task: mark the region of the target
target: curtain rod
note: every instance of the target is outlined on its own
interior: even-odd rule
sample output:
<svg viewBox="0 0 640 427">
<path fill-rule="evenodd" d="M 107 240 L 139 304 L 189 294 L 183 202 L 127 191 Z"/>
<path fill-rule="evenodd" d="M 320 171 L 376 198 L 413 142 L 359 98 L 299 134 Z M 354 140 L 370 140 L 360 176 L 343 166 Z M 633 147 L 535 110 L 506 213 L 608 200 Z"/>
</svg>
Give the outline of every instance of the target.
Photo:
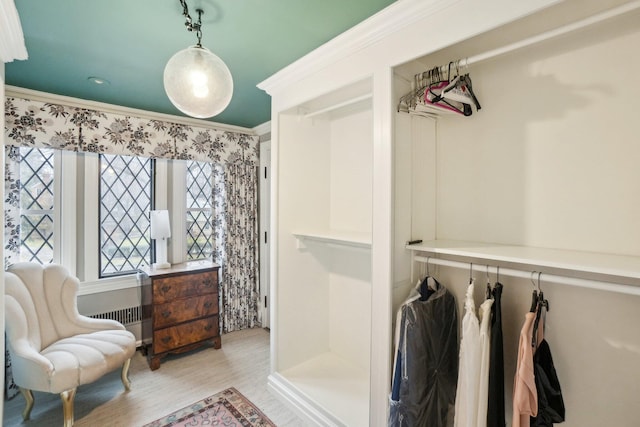
<svg viewBox="0 0 640 427">
<path fill-rule="evenodd" d="M 458 65 L 462 67 L 481 62 L 537 43 L 548 40 L 567 33 L 622 15 L 640 8 L 640 0 L 638 0 L 622 5 L 575 22 L 531 37 L 493 50 L 466 58 L 460 60 Z M 448 64 L 440 66 L 440 72 L 446 75 L 448 68 Z M 418 76 L 422 76 L 421 72 Z"/>
<path fill-rule="evenodd" d="M 538 272 L 545 281 L 559 284 L 619 293 L 630 295 L 640 296 L 640 287 L 629 285 L 610 283 L 587 279 L 577 278 L 546 273 L 542 272 Z M 489 267 L 489 265 L 447 260 L 438 258 L 419 256 L 414 256 L 412 260 L 430 265 L 439 265 L 462 269 L 486 272 Z M 532 271 L 519 270 L 508 268 L 496 267 L 496 274 L 519 278 L 532 279 Z"/>
</svg>

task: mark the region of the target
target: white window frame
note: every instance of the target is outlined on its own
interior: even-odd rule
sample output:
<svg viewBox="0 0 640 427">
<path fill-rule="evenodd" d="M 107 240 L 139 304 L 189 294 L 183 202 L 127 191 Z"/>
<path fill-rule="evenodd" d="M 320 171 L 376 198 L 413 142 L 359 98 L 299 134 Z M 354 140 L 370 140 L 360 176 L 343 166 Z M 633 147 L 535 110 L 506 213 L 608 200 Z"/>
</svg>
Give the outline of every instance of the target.
<svg viewBox="0 0 640 427">
<path fill-rule="evenodd" d="M 173 160 L 170 164 L 170 173 L 171 189 L 169 205 L 170 218 L 172 229 L 172 236 L 170 239 L 170 245 L 169 252 L 171 257 L 170 260 L 173 263 L 185 262 L 187 258 L 186 252 L 187 248 L 186 233 L 186 169 L 187 161 Z"/>
<path fill-rule="evenodd" d="M 76 196 L 75 185 L 77 177 L 77 171 L 75 157 L 75 153 L 53 149 L 53 240 L 53 262 L 65 266 L 72 274 L 76 274 L 76 237 L 77 233 L 76 226 Z M 62 218 L 66 219 L 62 223 Z"/>
</svg>

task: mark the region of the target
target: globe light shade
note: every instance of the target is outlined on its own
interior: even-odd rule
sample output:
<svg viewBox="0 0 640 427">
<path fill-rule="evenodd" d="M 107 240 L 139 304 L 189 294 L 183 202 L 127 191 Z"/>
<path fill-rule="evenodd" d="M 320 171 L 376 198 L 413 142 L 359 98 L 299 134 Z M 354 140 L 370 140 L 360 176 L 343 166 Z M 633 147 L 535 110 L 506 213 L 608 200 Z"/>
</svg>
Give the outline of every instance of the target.
<svg viewBox="0 0 640 427">
<path fill-rule="evenodd" d="M 227 107 L 233 94 L 233 81 L 231 73 L 225 63 L 216 55 L 204 47 L 192 46 L 178 52 L 168 60 L 164 70 L 164 87 L 170 101 L 181 111 L 190 116 L 198 118 L 207 118 L 217 115 Z"/>
</svg>

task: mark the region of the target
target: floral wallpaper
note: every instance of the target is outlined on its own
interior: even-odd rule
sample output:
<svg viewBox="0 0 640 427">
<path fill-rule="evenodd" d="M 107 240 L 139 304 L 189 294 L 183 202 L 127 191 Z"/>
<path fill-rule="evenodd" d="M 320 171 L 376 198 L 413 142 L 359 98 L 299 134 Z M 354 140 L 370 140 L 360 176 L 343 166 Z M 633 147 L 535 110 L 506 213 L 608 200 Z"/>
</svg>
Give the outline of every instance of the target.
<svg viewBox="0 0 640 427">
<path fill-rule="evenodd" d="M 259 141 L 257 136 L 242 133 L 219 130 L 133 116 L 6 96 L 5 103 L 5 228 L 4 233 L 5 265 L 9 265 L 19 258 L 20 237 L 19 180 L 20 153 L 17 147 L 53 148 L 78 152 L 104 153 L 120 155 L 133 155 L 154 158 L 207 161 L 214 164 L 214 231 L 215 241 L 214 262 L 220 264 L 220 319 L 222 332 L 253 327 L 258 323 L 258 190 Z"/>
</svg>

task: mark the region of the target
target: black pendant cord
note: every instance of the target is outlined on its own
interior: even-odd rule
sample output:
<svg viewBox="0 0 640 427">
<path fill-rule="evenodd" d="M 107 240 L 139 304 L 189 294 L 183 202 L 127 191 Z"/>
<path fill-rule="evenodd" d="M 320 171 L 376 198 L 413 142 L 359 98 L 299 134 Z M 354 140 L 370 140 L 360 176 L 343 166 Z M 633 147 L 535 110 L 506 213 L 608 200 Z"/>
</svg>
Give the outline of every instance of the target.
<svg viewBox="0 0 640 427">
<path fill-rule="evenodd" d="M 198 40 L 197 45 L 198 47 L 202 47 L 201 43 L 202 35 L 201 26 L 201 17 L 204 12 L 202 9 L 198 8 L 196 11 L 198 15 L 198 21 L 194 22 L 189 13 L 188 7 L 185 0 L 178 0 L 183 8 L 183 16 L 186 18 L 185 25 L 190 32 L 195 32 Z"/>
</svg>

